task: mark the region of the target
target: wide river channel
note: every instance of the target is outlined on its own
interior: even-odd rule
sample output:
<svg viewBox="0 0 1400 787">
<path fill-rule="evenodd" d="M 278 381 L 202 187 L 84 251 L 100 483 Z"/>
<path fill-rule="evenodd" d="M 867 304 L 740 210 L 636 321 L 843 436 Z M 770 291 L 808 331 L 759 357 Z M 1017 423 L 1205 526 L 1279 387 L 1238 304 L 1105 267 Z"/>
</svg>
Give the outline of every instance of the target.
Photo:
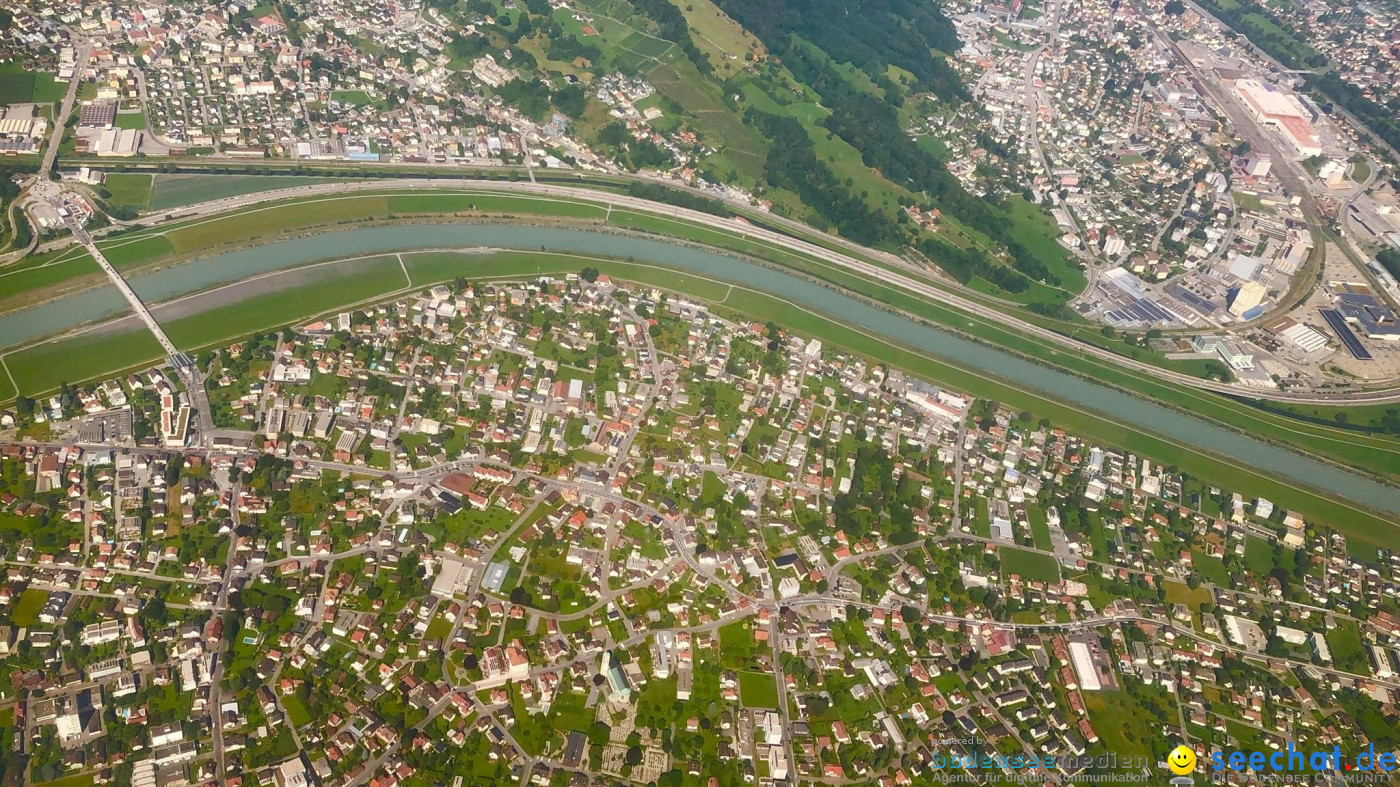
<svg viewBox="0 0 1400 787">
<path fill-rule="evenodd" d="M 433 224 L 349 229 L 252 246 L 133 277 L 129 283 L 147 303 L 155 303 L 260 274 L 319 261 L 425 248 L 509 248 L 625 258 L 677 268 L 774 294 L 841 322 L 922 350 L 960 366 L 977 370 L 1105 415 L 1120 423 L 1141 428 L 1225 457 L 1273 477 L 1305 487 L 1328 490 L 1339 496 L 1400 518 L 1400 489 L 1231 431 L 1211 423 L 913 321 L 784 272 L 721 253 L 656 240 L 568 228 L 544 228 L 513 224 Z M 19 344 L 127 311 L 125 302 L 113 286 L 102 287 L 0 317 L 0 346 Z"/>
</svg>

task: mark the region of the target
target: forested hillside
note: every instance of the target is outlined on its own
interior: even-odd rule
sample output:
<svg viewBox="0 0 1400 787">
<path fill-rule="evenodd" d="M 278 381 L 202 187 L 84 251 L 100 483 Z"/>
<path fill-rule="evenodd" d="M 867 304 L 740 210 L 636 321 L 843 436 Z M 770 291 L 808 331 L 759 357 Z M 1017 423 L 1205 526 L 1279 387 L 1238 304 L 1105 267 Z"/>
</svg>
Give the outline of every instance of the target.
<svg viewBox="0 0 1400 787">
<path fill-rule="evenodd" d="M 735 187 L 770 203 L 772 210 L 865 244 L 900 253 L 919 253 L 962 282 L 1045 309 L 1056 310 L 1068 294 L 1055 288 L 1073 264 L 1053 239 L 1053 226 L 1020 200 L 1019 188 L 992 188 L 985 196 L 969 194 L 948 168 L 943 151 L 909 138 L 909 124 L 926 113 L 947 111 L 968 100 L 967 90 L 945 58 L 960 48 L 953 25 L 936 3 L 919 0 L 577 0 L 565 8 L 539 0 L 429 0 L 432 6 L 475 32 L 458 35 L 448 47 L 454 68 L 465 72 L 488 54 L 520 76 L 493 88 L 492 93 L 541 123 L 557 111 L 570 118 L 579 136 L 615 163 L 632 170 L 687 170 L 710 182 Z M 910 205 L 942 215 L 936 227 L 921 227 L 906 214 Z M 1012 147 L 991 139 L 984 147 L 1000 156 L 1013 156 Z"/>
</svg>

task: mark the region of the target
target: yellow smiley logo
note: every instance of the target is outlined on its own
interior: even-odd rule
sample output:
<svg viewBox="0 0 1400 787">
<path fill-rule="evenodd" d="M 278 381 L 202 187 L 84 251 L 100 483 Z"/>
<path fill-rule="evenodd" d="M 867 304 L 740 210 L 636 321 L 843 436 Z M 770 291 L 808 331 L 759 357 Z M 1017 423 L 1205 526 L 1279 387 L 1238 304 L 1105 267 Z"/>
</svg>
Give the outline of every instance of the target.
<svg viewBox="0 0 1400 787">
<path fill-rule="evenodd" d="M 1197 757 L 1194 750 L 1185 745 L 1179 745 L 1168 755 L 1167 762 L 1169 769 L 1176 775 L 1183 776 L 1191 774 L 1195 770 Z"/>
</svg>

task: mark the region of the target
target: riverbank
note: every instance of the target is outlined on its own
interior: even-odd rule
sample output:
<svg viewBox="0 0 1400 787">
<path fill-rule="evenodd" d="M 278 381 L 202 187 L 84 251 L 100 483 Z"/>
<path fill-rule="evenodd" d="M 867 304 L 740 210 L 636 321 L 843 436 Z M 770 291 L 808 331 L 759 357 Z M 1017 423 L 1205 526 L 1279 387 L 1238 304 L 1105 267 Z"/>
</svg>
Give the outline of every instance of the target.
<svg viewBox="0 0 1400 787">
<path fill-rule="evenodd" d="M 297 303 L 317 312 L 339 310 L 347 301 L 362 302 L 458 277 L 494 279 L 575 272 L 587 264 L 614 275 L 709 300 L 749 319 L 773 319 L 788 327 L 967 392 L 1051 418 L 1055 424 L 1224 485 L 1250 491 L 1376 544 L 1395 543 L 1394 519 L 1400 518 L 1400 492 L 1331 466 L 1105 387 L 922 324 L 790 273 L 701 249 L 637 238 L 540 227 L 428 225 L 350 230 L 300 240 L 303 254 L 352 249 L 374 262 L 374 270 L 361 276 L 334 275 L 335 289 L 313 280 L 283 291 L 230 299 L 194 315 L 175 319 L 166 327 L 183 349 L 226 343 L 229 339 L 313 316 L 306 310 L 288 313 Z M 95 336 L 90 332 L 5 356 L 7 368 L 19 361 L 19 375 L 50 374 L 65 355 L 107 359 L 114 368 L 127 352 L 132 367 L 158 359 L 153 341 L 143 352 L 136 330 Z M 482 245 L 488 231 L 496 241 L 524 232 L 537 244 L 556 245 L 580 235 L 594 248 L 568 253 L 516 250 L 485 255 L 411 251 L 393 255 L 395 265 L 376 251 L 392 246 L 454 239 L 478 241 L 458 245 Z M 296 248 L 288 241 L 259 249 L 263 258 L 293 261 Z M 152 275 L 189 277 L 205 268 L 196 263 L 169 268 Z M 342 304 L 306 300 L 314 290 L 340 296 Z M 228 263 L 228 255 L 220 255 L 204 265 Z M 1389 513 L 1380 515 L 1362 509 L 1369 505 Z"/>
<path fill-rule="evenodd" d="M 297 197 L 262 204 L 238 214 L 188 218 L 102 240 L 102 248 L 148 303 L 186 294 L 187 289 L 156 287 L 151 271 L 198 263 L 213 256 L 228 260 L 229 276 L 205 282 L 205 287 L 276 269 L 280 261 L 261 252 L 270 244 L 363 226 L 416 222 L 528 223 L 582 227 L 602 233 L 634 232 L 714 248 L 780 267 L 879 302 L 914 319 L 949 327 L 987 343 L 1213 420 L 1246 434 L 1289 445 L 1335 462 L 1392 480 L 1400 478 L 1400 438 L 1341 428 L 1318 419 L 1302 421 L 1256 407 L 1250 402 L 1195 389 L 1092 354 L 1085 348 L 1026 335 L 992 315 L 973 314 L 891 286 L 877 276 L 862 276 L 800 249 L 796 242 L 785 244 L 766 239 L 744 224 L 705 226 L 681 218 L 589 201 L 603 195 L 591 194 L 580 202 L 549 196 L 426 188 L 415 194 L 389 189 L 327 197 Z M 19 320 L 0 314 L 0 335 L 9 344 L 19 344 L 70 329 L 76 322 L 52 319 L 31 308 Z M 112 287 L 101 287 L 54 301 L 94 319 L 120 313 L 126 306 Z M 83 254 L 61 265 L 95 264 Z M 331 254 L 298 257 L 301 263 L 329 259 Z M 501 247 L 539 248 L 528 241 Z M 423 244 L 410 242 L 402 248 L 421 248 Z M 1373 413 L 1377 405 L 1357 409 Z"/>
</svg>

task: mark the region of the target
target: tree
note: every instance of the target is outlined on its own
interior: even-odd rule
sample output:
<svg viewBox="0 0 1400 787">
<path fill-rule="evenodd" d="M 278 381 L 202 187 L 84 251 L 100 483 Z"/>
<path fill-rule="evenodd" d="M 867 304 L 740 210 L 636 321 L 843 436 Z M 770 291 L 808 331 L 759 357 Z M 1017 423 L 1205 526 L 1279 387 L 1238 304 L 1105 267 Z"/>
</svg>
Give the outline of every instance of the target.
<svg viewBox="0 0 1400 787">
<path fill-rule="evenodd" d="M 165 601 L 160 598 L 155 598 L 146 603 L 142 611 L 147 620 L 153 624 L 158 626 L 163 625 L 169 622 L 169 616 L 167 607 Z"/>
<path fill-rule="evenodd" d="M 600 275 L 600 273 L 598 269 L 594 267 L 584 267 L 580 274 L 581 278 L 590 283 L 596 282 Z"/>
<path fill-rule="evenodd" d="M 643 751 L 640 746 L 633 745 L 628 748 L 625 757 L 625 763 L 632 768 L 640 764 L 643 758 Z"/>
<path fill-rule="evenodd" d="M 610 726 L 603 722 L 599 721 L 595 721 L 590 727 L 587 735 L 590 744 L 598 746 L 605 746 L 609 742 L 611 730 Z"/>
</svg>

